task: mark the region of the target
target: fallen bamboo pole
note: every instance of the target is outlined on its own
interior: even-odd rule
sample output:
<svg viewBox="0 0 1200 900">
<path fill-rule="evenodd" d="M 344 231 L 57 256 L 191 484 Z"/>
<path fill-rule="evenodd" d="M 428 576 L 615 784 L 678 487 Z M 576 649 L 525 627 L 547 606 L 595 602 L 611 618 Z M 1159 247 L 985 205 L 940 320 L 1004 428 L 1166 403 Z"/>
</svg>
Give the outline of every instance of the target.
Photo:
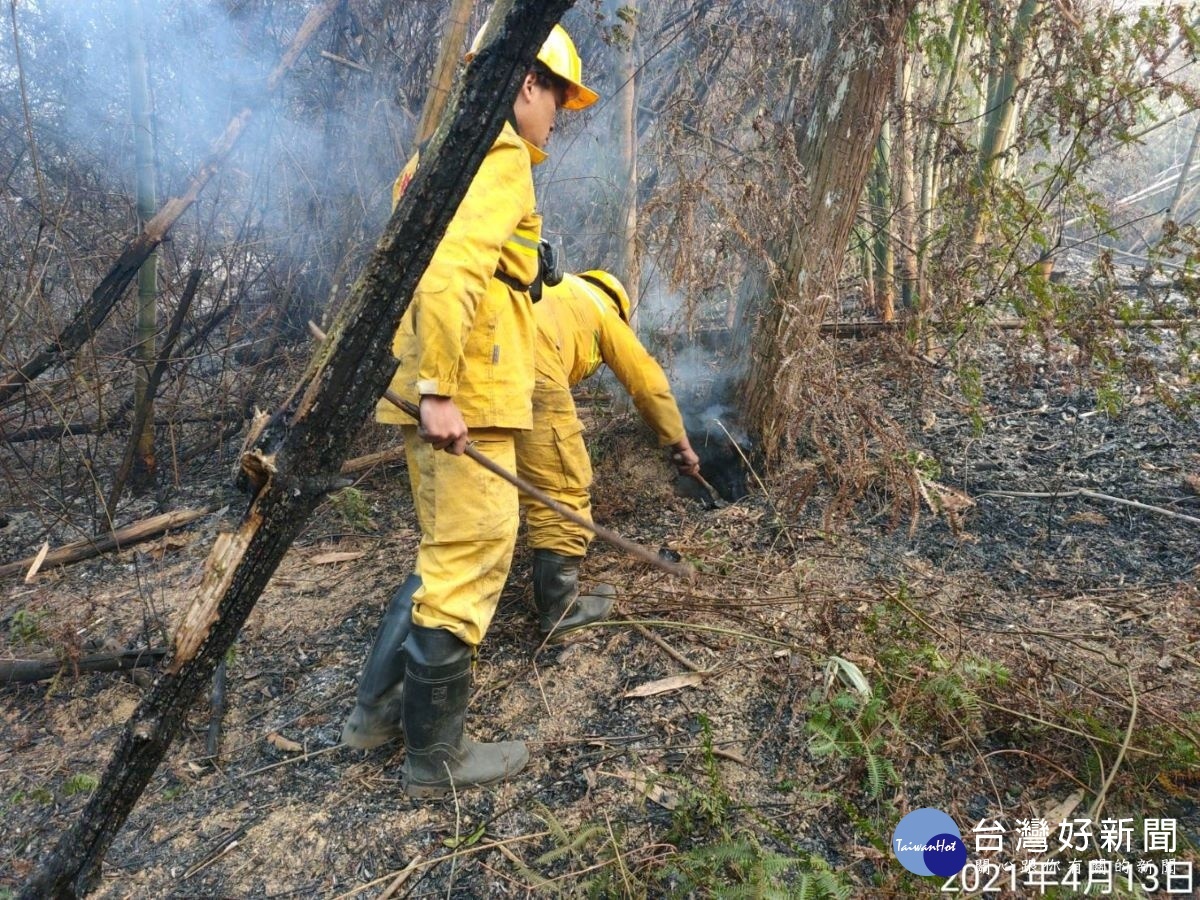
<svg viewBox="0 0 1200 900">
<path fill-rule="evenodd" d="M 524 479 L 499 465 L 468 444 L 465 455 L 560 516 L 594 533 L 597 537 L 668 574 L 689 578 L 694 577 L 695 571 L 691 564 L 670 562 L 650 549 L 628 539 L 561 505 L 547 494 Z M 384 393 L 385 398 L 419 423 L 420 415 L 418 407 L 403 398 L 389 388 Z M 318 342 L 324 342 L 326 334 L 311 320 L 308 324 L 310 331 Z"/>
<path fill-rule="evenodd" d="M 901 319 L 886 322 L 874 319 L 849 319 L 842 321 L 827 321 L 820 324 L 819 331 L 822 335 L 840 338 L 858 338 L 882 333 L 901 332 L 917 325 L 928 328 L 952 328 L 961 323 L 938 320 L 928 320 L 922 323 Z M 1103 325 L 1121 331 L 1143 329 L 1176 329 L 1200 326 L 1200 318 L 1134 318 L 1126 320 L 1114 320 Z M 706 341 L 719 345 L 727 341 L 733 332 L 729 327 L 710 327 L 682 334 L 658 333 L 657 337 L 662 340 L 675 342 L 675 346 L 681 346 L 685 340 L 702 344 Z M 1004 331 L 1021 330 L 1037 323 L 1023 318 L 1007 318 L 981 323 L 981 329 L 996 329 Z M 1129 285 L 1130 291 L 1137 288 Z"/>
<path fill-rule="evenodd" d="M 0 659 L 0 685 L 48 680 L 63 672 L 77 675 L 87 673 L 122 671 L 156 665 L 167 653 L 167 648 L 152 648 L 148 649 L 88 655 L 75 660 L 54 658 L 38 659 Z"/>
<path fill-rule="evenodd" d="M 93 538 L 72 542 L 49 552 L 41 561 L 39 571 L 44 571 L 48 567 L 73 563 L 94 557 L 115 549 L 121 549 L 155 537 L 169 530 L 182 527 L 213 512 L 215 507 L 179 510 L 142 520 Z M 26 572 L 37 559 L 38 554 L 24 559 L 0 565 L 0 577 Z"/>
</svg>

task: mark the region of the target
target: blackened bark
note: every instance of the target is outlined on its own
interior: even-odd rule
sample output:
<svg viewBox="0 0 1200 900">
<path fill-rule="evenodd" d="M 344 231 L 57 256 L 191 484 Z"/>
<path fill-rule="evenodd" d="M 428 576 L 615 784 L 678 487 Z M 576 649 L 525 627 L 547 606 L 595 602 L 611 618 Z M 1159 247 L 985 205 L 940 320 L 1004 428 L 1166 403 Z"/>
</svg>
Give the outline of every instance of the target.
<svg viewBox="0 0 1200 900">
<path fill-rule="evenodd" d="M 201 694 L 282 557 L 325 492 L 334 485 L 352 439 L 387 386 L 396 364 L 391 351 L 392 335 L 448 223 L 505 120 L 522 79 L 553 24 L 571 4 L 571 0 L 501 1 L 491 13 L 500 33 L 476 56 L 453 107 L 453 117 L 436 131 L 415 178 L 403 196 L 345 306 L 283 412 L 272 419 L 242 463 L 259 488 L 237 531 L 217 538 L 196 598 L 176 636 L 173 654 L 164 672 L 126 725 L 100 784 L 74 825 L 39 863 L 21 898 L 75 897 L 96 885 L 103 856 L 160 763 L 193 701 Z"/>
<path fill-rule="evenodd" d="M 107 516 L 110 520 L 116 513 L 119 500 L 127 479 L 134 469 L 136 457 L 142 445 L 141 439 L 153 415 L 153 403 L 184 322 L 203 276 L 202 270 L 194 269 L 191 273 L 167 332 L 161 355 L 154 367 L 148 374 L 142 392 L 143 403 L 137 404 L 136 396 L 131 402 L 134 409 L 130 438 L 120 466 L 114 479 L 107 506 Z"/>
</svg>

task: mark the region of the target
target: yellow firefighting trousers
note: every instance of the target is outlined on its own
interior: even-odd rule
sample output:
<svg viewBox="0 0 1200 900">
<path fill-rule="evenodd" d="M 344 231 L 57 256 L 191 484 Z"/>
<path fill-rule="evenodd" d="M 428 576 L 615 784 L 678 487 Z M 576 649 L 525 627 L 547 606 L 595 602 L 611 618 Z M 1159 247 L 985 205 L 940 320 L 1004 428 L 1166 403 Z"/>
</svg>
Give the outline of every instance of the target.
<svg viewBox="0 0 1200 900">
<path fill-rule="evenodd" d="M 413 597 L 413 623 L 426 628 L 445 628 L 472 647 L 480 645 L 495 612 L 511 564 L 519 523 L 518 490 L 471 459 L 436 450 L 419 437 L 415 426 L 402 426 L 407 463 L 421 535 L 415 568 L 423 584 Z M 516 465 L 514 432 L 506 429 L 471 429 L 470 436 L 477 451 L 512 472 Z"/>
<path fill-rule="evenodd" d="M 580 421 L 569 389 L 538 373 L 533 396 L 533 430 L 516 432 L 518 471 L 520 475 L 563 505 L 591 521 L 590 490 L 593 475 Z M 579 557 L 585 555 L 592 536 L 590 531 L 561 517 L 525 495 L 521 495 L 521 505 L 525 512 L 530 547 L 551 550 L 566 556 Z"/>
</svg>

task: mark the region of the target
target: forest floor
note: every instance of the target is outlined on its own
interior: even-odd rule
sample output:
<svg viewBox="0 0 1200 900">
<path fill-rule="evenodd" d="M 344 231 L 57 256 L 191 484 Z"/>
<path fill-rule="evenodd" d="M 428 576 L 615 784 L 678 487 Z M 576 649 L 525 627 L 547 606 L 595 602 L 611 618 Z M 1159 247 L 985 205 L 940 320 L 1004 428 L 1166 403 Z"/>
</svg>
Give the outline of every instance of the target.
<svg viewBox="0 0 1200 900">
<path fill-rule="evenodd" d="M 919 408 L 891 410 L 911 427 L 911 463 L 929 503 L 951 511 L 892 521 L 889 497 L 870 490 L 851 516 L 830 523 L 820 490 L 797 510 L 776 472 L 734 503 L 713 509 L 679 494 L 648 433 L 627 413 L 591 417 L 597 520 L 636 540 L 690 559 L 700 573 L 691 584 L 669 579 L 597 542 L 585 567 L 586 578 L 616 584 L 620 614 L 563 649 L 539 649 L 531 613 L 528 552 L 521 548 L 478 664 L 467 727 L 476 738 L 521 738 L 531 746 L 530 768 L 510 782 L 438 802 L 412 802 L 400 791 L 401 744 L 361 753 L 338 745 L 360 666 L 390 592 L 408 573 L 417 536 L 403 466 L 377 470 L 317 513 L 263 594 L 228 661 L 228 695 L 220 757 L 205 756 L 209 708 L 200 702 L 106 857 L 98 897 L 382 897 L 633 896 L 935 896 L 945 880 L 907 873 L 889 850 L 897 820 L 919 806 L 945 810 L 961 828 L 973 863 L 950 886 L 998 896 L 1070 895 L 1086 884 L 1089 861 L 1134 862 L 1107 893 L 1131 895 L 1155 875 L 1166 888 L 1166 858 L 1200 863 L 1200 522 L 1200 451 L 1196 426 L 1143 395 L 1109 412 L 1072 364 L 1050 352 L 984 374 L 979 404 L 969 410 L 933 381 Z M 73 675 L 0 690 L 0 898 L 17 889 L 38 856 L 76 818 L 151 674 Z M 162 646 L 182 611 L 222 518 L 216 514 L 180 534 L 5 586 L 1 655 L 27 657 L 72 648 Z M 1045 890 L 1026 861 L 1059 861 L 1059 882 L 1081 861 L 1083 880 Z M 1 530 L 6 560 L 34 553 L 42 538 L 8 534 Z M 1046 852 L 1037 850 L 1039 819 L 1047 822 Z M 179 507 L 208 502 L 203 489 Z"/>
</svg>

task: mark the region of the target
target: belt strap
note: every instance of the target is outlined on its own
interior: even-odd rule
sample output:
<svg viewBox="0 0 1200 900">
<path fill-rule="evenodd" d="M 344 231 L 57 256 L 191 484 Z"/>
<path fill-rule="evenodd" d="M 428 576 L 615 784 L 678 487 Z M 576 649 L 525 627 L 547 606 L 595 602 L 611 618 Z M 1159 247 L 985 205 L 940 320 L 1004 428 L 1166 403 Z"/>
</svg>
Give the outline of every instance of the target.
<svg viewBox="0 0 1200 900">
<path fill-rule="evenodd" d="M 535 303 L 541 299 L 542 293 L 542 281 L 540 277 L 535 280 L 532 284 L 526 284 L 498 268 L 494 272 L 495 278 L 514 290 L 518 292 L 530 294 L 531 301 Z"/>
</svg>

